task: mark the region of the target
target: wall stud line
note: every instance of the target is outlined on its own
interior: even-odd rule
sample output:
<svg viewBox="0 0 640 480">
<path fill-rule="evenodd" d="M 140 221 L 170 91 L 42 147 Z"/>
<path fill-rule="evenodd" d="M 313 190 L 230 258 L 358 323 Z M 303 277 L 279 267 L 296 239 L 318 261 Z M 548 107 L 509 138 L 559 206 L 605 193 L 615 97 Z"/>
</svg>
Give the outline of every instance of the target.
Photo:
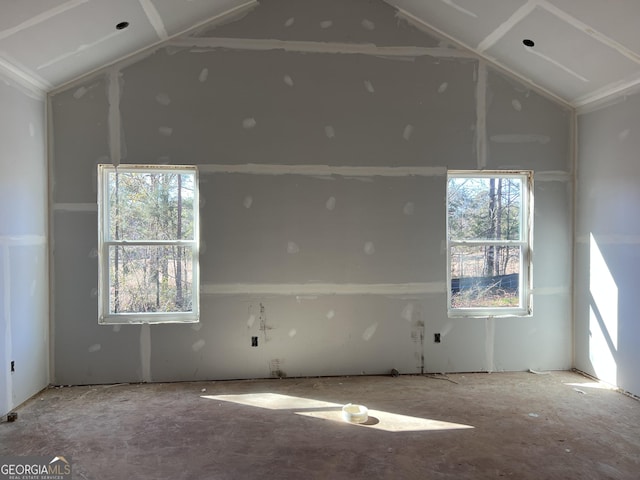
<svg viewBox="0 0 640 480">
<path fill-rule="evenodd" d="M 481 59 L 478 63 L 478 72 L 476 96 L 476 122 L 476 143 L 477 163 L 478 169 L 482 170 L 487 167 L 487 131 L 486 127 L 487 109 L 487 77 L 488 75 L 486 63 Z"/>
</svg>

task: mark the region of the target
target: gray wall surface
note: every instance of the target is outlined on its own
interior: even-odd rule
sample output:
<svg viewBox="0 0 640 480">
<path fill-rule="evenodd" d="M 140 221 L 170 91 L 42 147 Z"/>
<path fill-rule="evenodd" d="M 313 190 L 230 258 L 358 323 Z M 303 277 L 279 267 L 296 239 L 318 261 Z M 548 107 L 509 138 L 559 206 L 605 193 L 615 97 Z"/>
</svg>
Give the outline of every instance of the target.
<svg viewBox="0 0 640 480">
<path fill-rule="evenodd" d="M 637 211 L 640 200 L 640 163 L 638 159 L 640 140 L 638 129 L 640 122 L 640 95 L 636 94 L 600 110 L 579 116 L 579 160 L 578 164 L 575 281 L 575 363 L 576 367 L 636 395 L 640 394 L 640 349 L 640 324 L 635 303 L 640 265 L 640 218 Z"/>
<path fill-rule="evenodd" d="M 52 173 L 55 248 L 54 259 L 55 382 L 65 384 L 384 373 L 396 367 L 401 373 L 562 369 L 571 368 L 572 112 L 486 66 L 483 62 L 397 20 L 393 9 L 382 2 L 310 2 L 315 8 L 301 9 L 298 1 L 265 1 L 237 22 L 203 30 L 202 36 L 174 42 L 148 55 L 110 68 L 52 95 L 55 148 Z M 97 252 L 96 164 L 106 163 L 195 164 L 200 167 L 201 207 L 201 322 L 195 325 L 97 325 Z M 510 168 L 535 170 L 534 315 L 528 318 L 475 319 L 447 318 L 445 197 L 446 169 Z M 259 347 L 251 348 L 251 336 L 259 336 Z M 435 332 L 442 334 L 442 344 L 432 343 Z"/>
<path fill-rule="evenodd" d="M 0 75 L 0 303 L 0 414 L 4 414 L 47 386 L 49 379 L 49 299 L 47 237 L 47 168 L 45 148 L 45 98 L 36 98 L 8 79 Z M 11 372 L 11 361 L 14 361 L 15 371 Z"/>
</svg>

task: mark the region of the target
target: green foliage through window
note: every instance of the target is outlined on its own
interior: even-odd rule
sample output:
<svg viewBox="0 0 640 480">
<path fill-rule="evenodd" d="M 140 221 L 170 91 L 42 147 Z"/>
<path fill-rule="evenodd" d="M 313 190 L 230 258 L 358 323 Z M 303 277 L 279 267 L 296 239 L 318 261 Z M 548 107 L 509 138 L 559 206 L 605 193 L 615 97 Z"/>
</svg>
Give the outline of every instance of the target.
<svg viewBox="0 0 640 480">
<path fill-rule="evenodd" d="M 101 196 L 100 200 L 102 244 L 100 249 L 102 317 L 112 317 L 124 314 L 163 314 L 196 313 L 197 307 L 197 249 L 198 240 L 197 219 L 198 212 L 197 178 L 195 169 L 191 167 L 169 168 L 164 167 L 128 166 L 119 167 L 101 166 Z"/>
<path fill-rule="evenodd" d="M 448 179 L 447 196 L 448 254 L 450 274 L 449 301 L 450 310 L 472 310 L 477 313 L 485 309 L 511 309 L 528 310 L 527 299 L 523 290 L 527 285 L 528 265 L 524 263 L 530 258 L 529 251 L 528 199 L 529 185 L 527 174 L 517 173 L 451 172 Z"/>
</svg>

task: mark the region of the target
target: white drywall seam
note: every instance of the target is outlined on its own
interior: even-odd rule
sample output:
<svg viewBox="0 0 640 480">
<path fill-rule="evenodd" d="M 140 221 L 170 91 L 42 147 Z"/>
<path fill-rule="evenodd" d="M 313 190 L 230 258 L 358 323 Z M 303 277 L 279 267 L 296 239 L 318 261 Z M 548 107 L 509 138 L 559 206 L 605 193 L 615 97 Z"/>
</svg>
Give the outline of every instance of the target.
<svg viewBox="0 0 640 480">
<path fill-rule="evenodd" d="M 492 317 L 488 317 L 485 321 L 485 339 L 486 361 L 486 368 L 489 373 L 495 371 L 494 349 L 495 339 L 495 319 Z"/>
<path fill-rule="evenodd" d="M 141 325 L 140 338 L 140 349 L 141 371 L 142 381 L 148 383 L 152 382 L 151 375 L 151 336 L 150 325 L 146 324 Z"/>
<path fill-rule="evenodd" d="M 10 247 L 15 246 L 37 246 L 46 245 L 46 236 L 42 235 L 8 235 L 4 236 L 0 236 L 0 246 L 6 246 Z"/>
<path fill-rule="evenodd" d="M 41 100 L 44 96 L 46 91 L 51 88 L 52 85 L 36 75 L 30 72 L 28 73 L 22 69 L 13 65 L 0 57 L 0 71 L 8 77 L 18 83 L 22 87 L 28 91 L 28 96 L 33 97 L 35 94 L 35 98 Z"/>
<path fill-rule="evenodd" d="M 579 114 L 582 114 L 601 109 L 624 100 L 626 95 L 636 94 L 640 89 L 640 76 L 635 75 L 630 78 L 620 81 L 613 82 L 590 93 L 577 98 L 573 102 Z"/>
<path fill-rule="evenodd" d="M 244 164 L 240 165 L 220 164 L 198 165 L 199 173 L 204 174 L 232 173 L 243 174 L 272 175 L 287 175 L 326 176 L 335 175 L 351 177 L 363 177 L 378 176 L 393 177 L 416 176 L 446 176 L 446 167 L 364 167 L 317 165 L 288 165 L 266 164 Z"/>
<path fill-rule="evenodd" d="M 120 81 L 121 75 L 119 70 L 114 68 L 109 72 L 108 79 L 108 102 L 109 106 L 108 115 L 108 124 L 109 146 L 110 156 L 112 164 L 117 167 L 120 163 L 121 159 L 121 129 L 120 106 Z"/>
<path fill-rule="evenodd" d="M 576 78 L 584 83 L 588 83 L 589 79 L 581 75 L 575 71 L 569 68 L 553 58 L 538 51 L 525 46 L 521 46 L 521 47 L 525 53 L 536 56 L 541 59 L 564 71 L 566 73 Z"/>
<path fill-rule="evenodd" d="M 45 104 L 45 120 L 44 125 L 45 131 L 47 176 L 47 186 L 48 192 L 46 197 L 48 204 L 46 207 L 47 215 L 47 223 L 45 231 L 48 233 L 48 248 L 46 249 L 47 259 L 45 263 L 48 269 L 47 273 L 48 299 L 48 327 L 49 331 L 48 336 L 49 357 L 48 380 L 49 384 L 55 377 L 55 308 L 51 308 L 55 303 L 54 260 L 53 262 L 54 240 L 54 226 L 53 211 L 49 206 L 53 204 L 54 164 L 54 128 L 52 98 L 47 96 Z"/>
<path fill-rule="evenodd" d="M 151 0 L 138 0 L 145 13 L 149 21 L 153 27 L 156 33 L 161 40 L 165 40 L 169 38 L 163 21 L 158 11 L 154 5 Z"/>
<path fill-rule="evenodd" d="M 93 212 L 97 212 L 98 208 L 97 203 L 56 203 L 52 206 L 54 211 L 79 212 L 86 212 L 90 213 Z"/>
<path fill-rule="evenodd" d="M 74 50 L 60 55 L 56 57 L 50 59 L 46 62 L 36 67 L 37 70 L 41 70 L 49 67 L 59 62 L 67 59 L 96 46 L 113 38 L 121 34 L 119 29 L 104 36 L 93 42 L 87 44 L 83 44 Z"/>
<path fill-rule="evenodd" d="M 203 51 L 222 48 L 226 49 L 259 51 L 282 50 L 287 52 L 306 53 L 349 54 L 358 54 L 388 57 L 413 57 L 428 56 L 438 58 L 466 58 L 475 59 L 475 55 L 465 51 L 449 48 L 436 47 L 398 46 L 378 46 L 374 44 L 339 43 L 307 41 L 291 41 L 271 39 L 212 38 L 207 37 L 185 38 L 168 41 L 167 45 L 176 47 L 193 48 Z"/>
<path fill-rule="evenodd" d="M 487 108 L 487 78 L 488 74 L 486 64 L 482 59 L 478 63 L 476 94 L 476 143 L 477 165 L 480 170 L 485 169 L 487 165 L 487 132 L 486 128 Z"/>
<path fill-rule="evenodd" d="M 287 296 L 300 295 L 389 295 L 418 295 L 446 293 L 446 286 L 444 282 L 426 282 L 424 283 L 398 283 L 376 284 L 347 284 L 325 283 L 297 284 L 271 284 L 267 283 L 249 284 L 207 284 L 201 285 L 201 294 L 206 295 L 283 295 Z"/>
<path fill-rule="evenodd" d="M 479 52 L 484 52 L 494 45 L 503 37 L 518 23 L 528 15 L 535 9 L 536 5 L 535 1 L 529 0 L 528 2 L 519 8 L 504 22 L 495 29 L 477 45 L 476 50 Z"/>
<path fill-rule="evenodd" d="M 11 314 L 10 301 L 11 303 L 11 282 L 10 267 L 11 265 L 9 244 L 3 242 L 2 246 L 4 261 L 3 277 L 4 291 L 4 314 L 5 322 L 4 341 L 5 361 L 2 365 L 10 366 L 11 360 L 13 354 L 12 347 Z M 7 410 L 13 408 L 13 373 L 9 372 L 7 377 L 6 393 L 5 391 Z"/>
<path fill-rule="evenodd" d="M 596 234 L 598 245 L 640 245 L 640 235 L 611 234 Z M 576 237 L 576 243 L 585 244 L 590 244 L 590 235 L 588 234 L 586 235 L 580 235 Z"/>
<path fill-rule="evenodd" d="M 576 368 L 576 343 L 575 339 L 576 331 L 576 293 L 575 289 L 576 281 L 577 250 L 576 246 L 577 226 L 577 194 L 578 182 L 577 182 L 579 142 L 578 144 L 578 115 L 575 110 L 571 114 L 570 151 L 570 156 L 571 168 L 573 173 L 571 186 L 572 190 L 571 201 L 572 199 L 571 212 L 571 239 L 572 267 L 570 273 L 570 291 L 571 297 L 569 302 L 571 326 L 571 363 L 572 367 Z"/>
<path fill-rule="evenodd" d="M 573 177 L 572 173 L 563 171 L 534 171 L 534 180 L 537 182 L 570 182 Z"/>
<path fill-rule="evenodd" d="M 30 18 L 19 24 L 6 30 L 0 31 L 0 40 L 8 37 L 23 30 L 34 26 L 53 17 L 77 6 L 88 2 L 90 0 L 71 0 L 64 3 Z"/>
<path fill-rule="evenodd" d="M 537 287 L 530 290 L 532 294 L 537 296 L 546 295 L 567 295 L 571 293 L 571 289 L 567 286 L 563 287 L 562 285 L 557 287 Z"/>
<path fill-rule="evenodd" d="M 445 4 L 453 8 L 459 12 L 469 16 L 473 18 L 478 18 L 478 15 L 472 11 L 469 10 L 453 2 L 453 0 L 440 0 Z"/>
</svg>

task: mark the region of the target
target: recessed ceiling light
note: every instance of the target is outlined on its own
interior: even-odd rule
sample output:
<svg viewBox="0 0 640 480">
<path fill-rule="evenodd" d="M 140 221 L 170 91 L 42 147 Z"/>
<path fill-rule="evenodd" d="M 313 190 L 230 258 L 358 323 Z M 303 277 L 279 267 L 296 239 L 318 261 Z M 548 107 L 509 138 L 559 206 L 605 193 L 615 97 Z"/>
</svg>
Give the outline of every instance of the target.
<svg viewBox="0 0 640 480">
<path fill-rule="evenodd" d="M 535 43 L 533 40 L 529 39 L 525 39 L 524 38 L 523 43 L 526 47 L 532 47 L 536 44 Z"/>
<path fill-rule="evenodd" d="M 124 21 L 122 22 L 121 22 L 116 25 L 116 29 L 118 30 L 122 30 L 128 27 L 130 22 Z"/>
</svg>

